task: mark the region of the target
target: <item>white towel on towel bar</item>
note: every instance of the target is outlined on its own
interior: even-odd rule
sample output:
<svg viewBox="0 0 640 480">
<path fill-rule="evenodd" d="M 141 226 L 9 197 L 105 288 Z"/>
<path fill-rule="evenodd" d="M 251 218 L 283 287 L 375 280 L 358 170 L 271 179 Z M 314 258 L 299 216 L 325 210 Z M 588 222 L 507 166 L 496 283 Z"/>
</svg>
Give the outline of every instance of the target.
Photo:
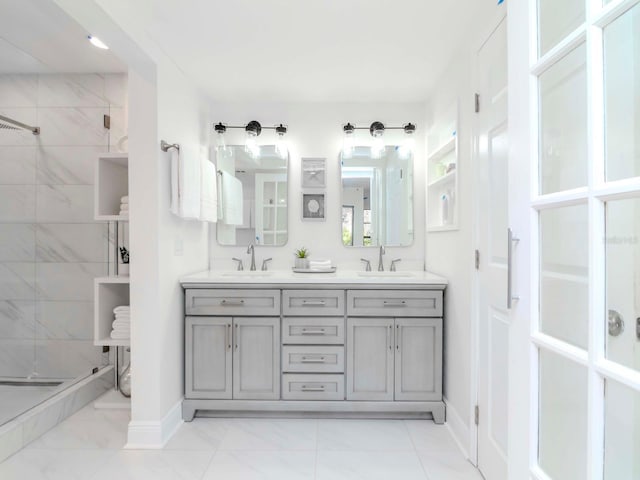
<svg viewBox="0 0 640 480">
<path fill-rule="evenodd" d="M 218 212 L 220 221 L 228 225 L 243 225 L 243 187 L 241 181 L 233 175 L 223 170 L 221 177 L 220 184 L 219 205 Z"/>
<path fill-rule="evenodd" d="M 201 172 L 201 164 L 196 150 L 187 145 L 183 145 L 180 150 L 174 149 L 170 149 L 171 161 L 171 204 L 170 211 L 176 215 L 186 219 L 199 219 L 200 215 L 200 198 L 201 186 L 200 182 Z"/>
<path fill-rule="evenodd" d="M 207 222 L 213 223 L 217 222 L 218 215 L 217 174 L 215 165 L 204 157 L 201 161 L 201 179 L 200 220 Z"/>
</svg>

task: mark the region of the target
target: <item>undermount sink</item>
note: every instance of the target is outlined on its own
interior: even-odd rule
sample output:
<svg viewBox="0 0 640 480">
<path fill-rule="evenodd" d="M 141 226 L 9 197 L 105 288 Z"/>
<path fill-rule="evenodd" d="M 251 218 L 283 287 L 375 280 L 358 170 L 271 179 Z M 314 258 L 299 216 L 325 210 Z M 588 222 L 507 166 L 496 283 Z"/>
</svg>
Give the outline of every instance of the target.
<svg viewBox="0 0 640 480">
<path fill-rule="evenodd" d="M 413 273 L 407 272 L 395 272 L 387 271 L 389 272 L 379 271 L 365 271 L 363 272 L 358 272 L 358 276 L 364 277 L 375 278 L 407 278 L 414 277 Z"/>
<path fill-rule="evenodd" d="M 226 272 L 221 275 L 227 277 L 238 277 L 242 278 L 261 277 L 268 277 L 273 275 L 273 271 L 235 271 L 231 272 Z"/>
</svg>

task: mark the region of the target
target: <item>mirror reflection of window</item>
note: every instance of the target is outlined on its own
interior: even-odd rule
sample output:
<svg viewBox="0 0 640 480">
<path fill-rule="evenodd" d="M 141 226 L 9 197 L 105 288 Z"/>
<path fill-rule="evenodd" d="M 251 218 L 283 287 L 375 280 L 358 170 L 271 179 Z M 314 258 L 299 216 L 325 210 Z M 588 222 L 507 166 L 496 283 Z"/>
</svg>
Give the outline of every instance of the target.
<svg viewBox="0 0 640 480">
<path fill-rule="evenodd" d="M 342 231 L 342 243 L 346 246 L 377 246 L 381 245 L 396 246 L 410 245 L 413 241 L 413 159 L 411 155 L 401 154 L 399 147 L 387 146 L 379 157 L 372 156 L 370 147 L 355 147 L 348 156 L 341 155 L 342 200 L 343 220 L 345 217 L 344 208 L 353 208 L 351 235 L 346 234 L 344 224 Z"/>
<path fill-rule="evenodd" d="M 353 246 L 354 208 L 353 206 L 343 206 L 342 211 L 342 238 L 343 244 L 349 246 Z"/>
</svg>

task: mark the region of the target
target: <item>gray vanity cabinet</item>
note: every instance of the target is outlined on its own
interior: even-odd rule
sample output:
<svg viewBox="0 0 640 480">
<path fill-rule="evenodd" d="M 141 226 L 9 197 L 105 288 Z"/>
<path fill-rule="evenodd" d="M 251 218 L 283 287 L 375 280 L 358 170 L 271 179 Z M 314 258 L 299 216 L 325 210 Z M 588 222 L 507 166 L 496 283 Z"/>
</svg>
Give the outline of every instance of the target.
<svg viewBox="0 0 640 480">
<path fill-rule="evenodd" d="M 191 353 L 186 357 L 185 372 L 185 398 L 202 399 L 232 399 L 232 317 L 186 317 L 185 350 Z"/>
<path fill-rule="evenodd" d="M 396 318 L 395 323 L 395 377 L 394 400 L 399 401 L 415 401 L 426 400 L 437 401 L 442 399 L 442 318 Z"/>
<path fill-rule="evenodd" d="M 185 288 L 185 397 L 182 407 L 184 420 L 191 421 L 198 409 L 227 415 L 232 412 L 272 415 L 279 413 L 306 415 L 316 413 L 329 416 L 396 416 L 419 419 L 430 413 L 437 424 L 445 421 L 445 409 L 442 394 L 443 285 L 372 285 L 247 283 L 235 288 L 228 285 L 195 285 Z"/>
<path fill-rule="evenodd" d="M 442 318 L 348 318 L 347 323 L 347 400 L 386 401 L 441 401 L 442 361 Z"/>
<path fill-rule="evenodd" d="M 280 317 L 275 318 L 234 318 L 233 327 L 233 398 L 249 400 L 275 400 L 280 398 Z"/>
<path fill-rule="evenodd" d="M 393 346 L 394 322 L 393 318 L 348 318 L 347 323 L 347 400 L 363 400 L 392 401 L 394 396 L 394 351 Z"/>
<path fill-rule="evenodd" d="M 248 399 L 253 400 L 278 399 L 280 391 L 280 318 L 187 317 L 185 340 L 186 351 L 185 380 L 185 397 L 195 399 Z"/>
</svg>

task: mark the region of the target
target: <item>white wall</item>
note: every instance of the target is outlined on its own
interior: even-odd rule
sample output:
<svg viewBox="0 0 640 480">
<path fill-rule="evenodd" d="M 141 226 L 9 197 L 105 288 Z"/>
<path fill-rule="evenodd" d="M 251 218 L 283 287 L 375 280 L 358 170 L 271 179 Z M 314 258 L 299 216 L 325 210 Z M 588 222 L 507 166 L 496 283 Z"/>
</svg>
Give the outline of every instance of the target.
<svg viewBox="0 0 640 480">
<path fill-rule="evenodd" d="M 373 121 L 378 120 L 389 126 L 399 126 L 409 122 L 417 124 L 418 132 L 424 131 L 424 103 L 392 104 L 305 103 L 287 104 L 250 104 L 214 103 L 212 110 L 214 121 L 236 125 L 245 124 L 251 120 L 257 120 L 267 127 L 282 123 L 289 126 L 287 137 L 290 149 L 289 190 L 289 223 L 290 231 L 288 243 L 283 247 L 256 247 L 256 259 L 274 257 L 270 269 L 287 269 L 293 266 L 295 249 L 306 245 L 315 259 L 331 259 L 340 268 L 362 269 L 361 257 L 372 259 L 372 265 L 377 266 L 377 248 L 347 248 L 342 245 L 341 234 L 341 192 L 340 169 L 338 156 L 342 147 L 342 125 L 349 122 L 358 126 L 369 126 Z M 414 203 L 415 240 L 410 247 L 389 247 L 384 260 L 387 269 L 392 258 L 402 258 L 399 269 L 424 269 L 424 220 L 425 216 L 424 177 L 425 156 L 423 142 L 418 142 L 414 159 L 415 194 Z M 326 222 L 302 222 L 301 196 L 301 157 L 323 157 L 327 158 Z M 210 237 L 210 267 L 215 270 L 235 268 L 230 257 L 247 258 L 246 246 L 232 247 L 217 244 L 214 225 Z M 240 130 L 228 130 L 227 144 L 244 144 L 244 132 Z M 399 132 L 387 131 L 384 136 L 388 144 L 398 143 L 402 136 Z M 275 136 L 273 131 L 264 130 L 259 139 L 262 144 L 272 144 Z M 370 137 L 368 131 L 358 132 L 358 144 L 368 144 Z"/>
<path fill-rule="evenodd" d="M 474 206 L 473 137 L 474 107 L 474 59 L 482 37 L 490 33 L 489 27 L 497 16 L 498 7 L 496 3 L 483 0 L 484 6 L 480 15 L 474 23 L 475 29 L 469 32 L 467 40 L 452 60 L 427 102 L 427 129 L 421 133 L 427 136 L 427 151 L 434 151 L 452 134 L 451 130 L 455 126 L 458 138 L 458 231 L 427 232 L 425 243 L 426 269 L 445 277 L 450 281 L 445 293 L 444 352 L 444 393 L 447 404 L 447 420 L 454 433 L 471 458 L 475 459 L 475 452 L 469 450 L 474 444 L 471 412 L 475 401 L 476 392 L 472 390 L 472 367 L 475 361 L 472 357 L 473 348 L 471 335 L 473 322 L 474 228 L 473 210 Z"/>
</svg>

